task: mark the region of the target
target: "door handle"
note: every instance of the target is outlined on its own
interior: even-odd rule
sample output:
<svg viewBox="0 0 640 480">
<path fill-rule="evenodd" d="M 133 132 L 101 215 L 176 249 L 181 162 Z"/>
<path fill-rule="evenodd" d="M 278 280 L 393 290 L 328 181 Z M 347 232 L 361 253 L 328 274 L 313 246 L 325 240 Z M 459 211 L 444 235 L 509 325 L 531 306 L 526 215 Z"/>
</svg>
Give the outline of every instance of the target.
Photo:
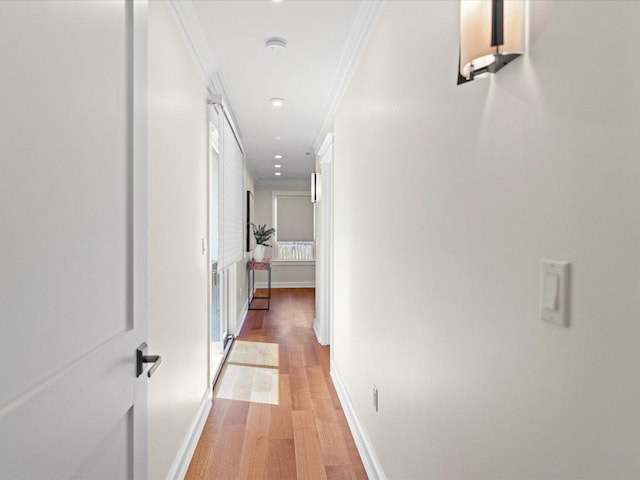
<svg viewBox="0 0 640 480">
<path fill-rule="evenodd" d="M 147 350 L 148 346 L 144 341 L 136 350 L 136 372 L 138 377 L 143 373 L 144 369 L 144 364 L 149 363 L 153 364 L 147 372 L 147 376 L 151 377 L 158 368 L 162 361 L 162 357 L 158 355 L 146 355 Z"/>
</svg>

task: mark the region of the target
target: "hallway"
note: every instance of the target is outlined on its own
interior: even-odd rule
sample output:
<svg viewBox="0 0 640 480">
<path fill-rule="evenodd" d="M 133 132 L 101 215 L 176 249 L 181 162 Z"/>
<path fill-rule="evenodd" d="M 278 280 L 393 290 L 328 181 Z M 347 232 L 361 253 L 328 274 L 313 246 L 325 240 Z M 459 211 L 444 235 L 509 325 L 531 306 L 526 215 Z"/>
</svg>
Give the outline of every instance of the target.
<svg viewBox="0 0 640 480">
<path fill-rule="evenodd" d="M 314 315 L 314 289 L 273 289 L 270 311 L 249 311 L 245 325 L 236 340 L 247 342 L 260 342 L 278 345 L 279 353 L 278 371 L 279 403 L 275 405 L 217 398 L 226 370 L 233 361 L 231 353 L 217 385 L 212 409 L 197 447 L 187 474 L 187 480 L 210 478 L 221 479 L 367 479 L 366 474 L 329 375 L 329 347 L 320 346 L 311 327 Z"/>
</svg>

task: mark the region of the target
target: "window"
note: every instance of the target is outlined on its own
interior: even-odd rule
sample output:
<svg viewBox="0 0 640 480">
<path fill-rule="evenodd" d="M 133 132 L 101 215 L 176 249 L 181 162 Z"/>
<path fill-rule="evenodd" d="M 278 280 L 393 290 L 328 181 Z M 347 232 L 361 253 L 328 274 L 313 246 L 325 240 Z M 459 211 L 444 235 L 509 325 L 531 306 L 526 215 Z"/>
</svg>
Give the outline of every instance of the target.
<svg viewBox="0 0 640 480">
<path fill-rule="evenodd" d="M 218 139 L 222 153 L 220 160 L 220 200 L 221 204 L 220 219 L 222 232 L 221 241 L 221 252 L 219 261 L 221 270 L 226 268 L 242 259 L 244 253 L 243 230 L 243 211 L 244 179 L 243 175 L 244 161 L 242 152 L 238 144 L 231 127 L 225 115 L 220 114 L 220 130 L 221 134 Z"/>
<path fill-rule="evenodd" d="M 303 192 L 273 192 L 274 225 L 276 230 L 275 239 L 275 259 L 285 261 L 314 261 L 314 209 L 308 192 Z"/>
</svg>

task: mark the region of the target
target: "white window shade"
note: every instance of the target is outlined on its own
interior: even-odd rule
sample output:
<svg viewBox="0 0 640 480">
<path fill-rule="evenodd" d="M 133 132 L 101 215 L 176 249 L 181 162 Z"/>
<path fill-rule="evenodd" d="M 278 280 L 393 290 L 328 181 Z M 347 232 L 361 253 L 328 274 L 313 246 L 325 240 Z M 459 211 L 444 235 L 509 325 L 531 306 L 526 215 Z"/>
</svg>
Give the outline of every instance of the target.
<svg viewBox="0 0 640 480">
<path fill-rule="evenodd" d="M 220 268 L 224 269 L 241 260 L 243 256 L 243 196 L 244 190 L 243 183 L 244 179 L 243 172 L 243 156 L 232 130 L 224 114 L 219 113 L 220 149 L 220 222 L 221 226 L 220 241 Z"/>
<path fill-rule="evenodd" d="M 313 205 L 310 200 L 310 196 L 282 196 L 278 195 L 276 198 L 276 237 L 278 242 L 289 241 L 313 241 Z"/>
</svg>

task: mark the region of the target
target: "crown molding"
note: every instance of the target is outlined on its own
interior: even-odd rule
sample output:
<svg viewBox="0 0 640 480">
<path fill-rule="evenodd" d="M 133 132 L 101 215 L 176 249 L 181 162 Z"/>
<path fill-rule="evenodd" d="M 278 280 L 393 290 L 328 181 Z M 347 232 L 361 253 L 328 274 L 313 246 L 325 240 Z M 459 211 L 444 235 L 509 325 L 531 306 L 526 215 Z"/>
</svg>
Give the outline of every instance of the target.
<svg viewBox="0 0 640 480">
<path fill-rule="evenodd" d="M 314 152 L 317 152 L 332 124 L 333 118 L 360 61 L 381 14 L 388 0 L 361 0 L 355 16 L 339 62 L 335 72 L 330 91 L 326 101 L 322 118 L 313 147 Z"/>
<path fill-rule="evenodd" d="M 330 163 L 332 160 L 325 160 L 325 155 L 330 147 L 332 147 L 334 142 L 334 133 L 330 132 L 325 135 L 325 136 L 317 151 L 317 156 L 322 158 L 321 163 Z"/>
<path fill-rule="evenodd" d="M 232 127 L 235 131 L 243 152 L 242 136 L 232 107 L 229 100 L 223 77 L 211 51 L 198 16 L 191 0 L 164 0 L 178 25 L 188 51 L 191 55 L 195 65 L 207 85 L 211 95 L 221 95 L 226 112 Z"/>
<path fill-rule="evenodd" d="M 212 81 L 216 76 L 217 66 L 215 64 L 202 28 L 192 3 L 190 0 L 165 0 L 165 2 L 178 25 L 184 41 L 197 69 L 209 87 L 212 94 L 223 94 L 220 88 Z"/>
<path fill-rule="evenodd" d="M 388 0 L 361 0 L 351 25 L 349 34 L 344 46 L 340 60 L 336 68 L 329 93 L 326 100 L 322 118 L 317 130 L 318 134 L 313 145 L 313 151 L 317 152 L 332 124 L 334 116 L 373 32 L 379 18 Z M 224 101 L 227 112 L 240 140 L 242 136 L 232 106 L 229 101 L 223 77 L 210 49 L 192 0 L 164 0 L 181 30 L 186 45 L 194 61 L 196 67 L 207 84 L 211 93 L 221 95 Z M 251 171 L 256 181 L 260 182 L 255 171 Z"/>
</svg>

